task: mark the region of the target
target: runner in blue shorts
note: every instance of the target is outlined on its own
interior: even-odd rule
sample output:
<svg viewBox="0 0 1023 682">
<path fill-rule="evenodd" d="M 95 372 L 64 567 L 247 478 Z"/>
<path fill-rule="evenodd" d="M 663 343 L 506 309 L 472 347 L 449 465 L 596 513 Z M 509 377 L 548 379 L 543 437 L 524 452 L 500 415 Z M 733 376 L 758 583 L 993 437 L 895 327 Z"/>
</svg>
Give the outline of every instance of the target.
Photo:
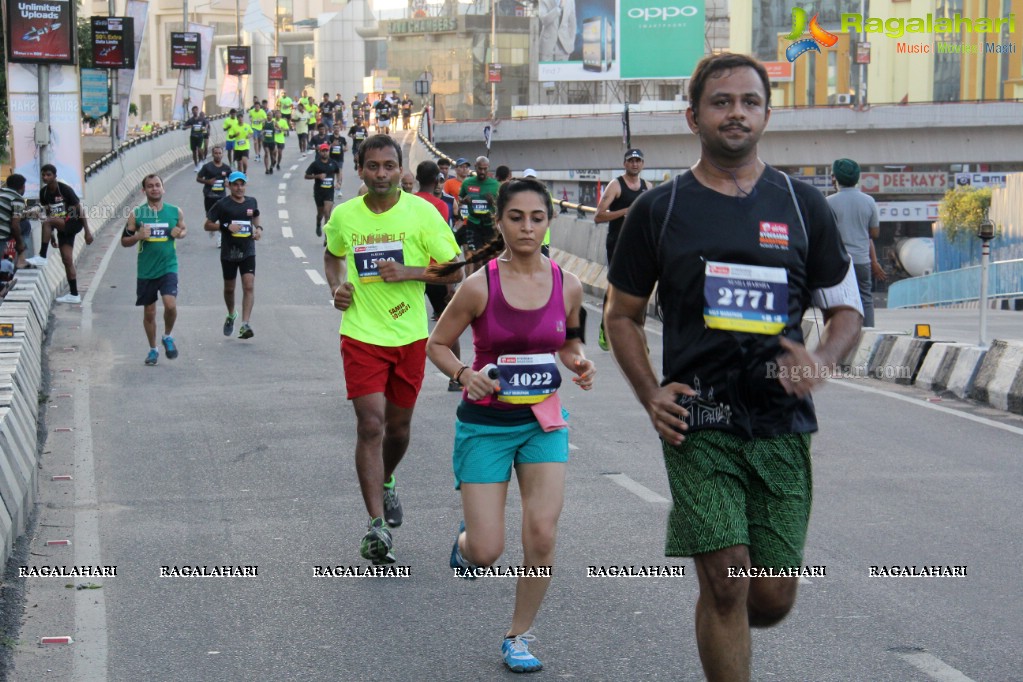
<svg viewBox="0 0 1023 682">
<path fill-rule="evenodd" d="M 456 486 L 461 491 L 464 516 L 452 548 L 450 564 L 458 576 L 472 578 L 480 567 L 493 565 L 504 551 L 505 503 L 511 472 L 514 467 L 522 497 L 524 567 L 537 569 L 518 579 L 512 623 L 501 646 L 505 664 L 514 672 L 540 671 L 542 663 L 529 652 L 530 630 L 548 587 L 554 558 L 557 521 L 563 504 L 568 444 L 567 413 L 561 406 L 558 391 L 562 379 L 555 358 L 577 375 L 573 380 L 583 389 L 591 389 L 595 368 L 582 349 L 582 287 L 580 281 L 541 254 L 540 245 L 554 211 L 545 186 L 535 180 L 513 180 L 501 187 L 497 201 L 497 236 L 470 260 L 488 264 L 465 281 L 441 316 L 426 345 L 429 358 L 442 372 L 464 387 L 463 401 L 458 408 L 453 460 Z M 463 366 L 451 348 L 469 325 L 473 330 L 475 357 L 473 367 Z M 439 275 L 448 274 L 465 263 L 430 266 Z"/>
</svg>

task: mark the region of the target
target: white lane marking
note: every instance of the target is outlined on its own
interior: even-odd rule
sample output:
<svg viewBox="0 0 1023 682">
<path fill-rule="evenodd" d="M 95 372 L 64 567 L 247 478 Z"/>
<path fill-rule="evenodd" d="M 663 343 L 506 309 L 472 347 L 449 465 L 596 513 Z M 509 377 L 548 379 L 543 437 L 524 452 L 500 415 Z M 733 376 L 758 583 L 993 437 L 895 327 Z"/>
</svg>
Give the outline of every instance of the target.
<svg viewBox="0 0 1023 682">
<path fill-rule="evenodd" d="M 279 182 L 278 188 L 281 190 L 285 190 L 287 187 L 287 183 L 283 182 L 281 182 L 280 184 Z"/>
<path fill-rule="evenodd" d="M 599 315 L 602 315 L 602 308 L 598 306 L 587 303 L 583 305 L 589 310 Z M 647 324 L 644 328 L 646 332 L 653 334 L 657 336 L 663 336 L 663 332 Z"/>
<path fill-rule="evenodd" d="M 311 269 L 306 269 L 305 271 L 314 284 L 321 285 L 325 285 L 327 284 L 326 280 L 322 277 L 318 271 Z"/>
<path fill-rule="evenodd" d="M 569 449 L 572 450 L 577 450 L 580 448 L 576 445 L 571 443 L 569 443 Z"/>
<path fill-rule="evenodd" d="M 83 369 L 82 383 L 76 387 L 74 410 L 75 426 L 75 503 L 73 540 L 75 565 L 103 566 L 99 530 L 98 505 L 96 491 L 89 390 L 89 370 L 87 366 Z M 75 638 L 78 642 L 73 665 L 75 679 L 106 679 L 108 646 L 107 623 L 103 590 L 83 590 L 75 592 Z"/>
<path fill-rule="evenodd" d="M 923 402 L 920 398 L 903 395 L 855 383 L 855 380 L 838 380 L 829 383 L 835 385 L 884 396 L 912 404 L 919 407 L 935 410 L 947 414 L 952 415 L 984 425 L 1000 429 L 1018 435 L 1023 435 L 1023 428 L 1013 426 L 965 412 L 962 412 L 929 402 Z"/>
<path fill-rule="evenodd" d="M 303 251 L 300 247 L 296 246 L 291 246 L 290 248 L 295 257 L 302 259 L 305 259 L 306 257 Z"/>
<path fill-rule="evenodd" d="M 803 585 L 811 585 L 812 583 L 811 581 L 804 577 L 799 577 L 798 580 L 798 584 Z"/>
<path fill-rule="evenodd" d="M 286 180 L 290 179 L 291 175 L 290 171 L 289 173 L 284 173 L 282 177 L 285 181 Z M 284 188 L 284 183 L 281 183 L 281 188 Z"/>
<path fill-rule="evenodd" d="M 958 670 L 948 665 L 936 657 L 926 652 L 912 652 L 910 653 L 897 653 L 898 656 L 912 665 L 932 679 L 941 682 L 975 682 Z"/>
<path fill-rule="evenodd" d="M 640 484 L 625 474 L 617 473 L 619 474 L 604 474 L 608 479 L 616 483 L 639 497 L 645 501 L 655 503 L 670 504 L 669 500 Z"/>
<path fill-rule="evenodd" d="M 297 169 L 298 168 L 298 164 L 295 164 L 288 169 L 291 171 L 293 171 Z"/>
<path fill-rule="evenodd" d="M 286 238 L 293 238 L 293 233 L 292 228 L 286 226 L 282 226 L 281 231 L 282 229 L 282 236 Z"/>
<path fill-rule="evenodd" d="M 287 199 L 288 198 L 284 195 L 279 195 L 277 201 L 277 203 L 282 204 L 286 203 Z"/>
<path fill-rule="evenodd" d="M 288 210 L 284 209 L 279 209 L 278 211 L 279 219 L 283 220 L 287 220 L 289 219 L 289 215 Z"/>
</svg>

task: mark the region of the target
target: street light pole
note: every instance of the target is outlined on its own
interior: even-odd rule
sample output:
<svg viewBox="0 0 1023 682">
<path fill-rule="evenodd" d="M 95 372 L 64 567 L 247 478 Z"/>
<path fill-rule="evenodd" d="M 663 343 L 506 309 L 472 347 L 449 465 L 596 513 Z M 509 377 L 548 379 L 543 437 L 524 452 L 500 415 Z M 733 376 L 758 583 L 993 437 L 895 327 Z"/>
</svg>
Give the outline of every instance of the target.
<svg viewBox="0 0 1023 682">
<path fill-rule="evenodd" d="M 111 151 L 116 151 L 117 147 L 117 129 L 119 100 L 118 91 L 118 69 L 111 69 L 110 127 Z M 108 17 L 114 16 L 115 10 L 115 4 L 114 0 L 109 0 L 108 5 Z M 134 49 L 134 45 L 130 46 L 124 46 L 128 49 Z"/>
<path fill-rule="evenodd" d="M 490 46 L 490 64 L 497 64 L 496 34 L 496 8 L 497 0 L 491 0 L 491 23 Z M 490 115 L 491 121 L 496 120 L 496 83 L 491 79 L 489 63 L 486 67 L 488 80 L 491 80 L 490 84 L 491 88 L 491 102 Z"/>
</svg>

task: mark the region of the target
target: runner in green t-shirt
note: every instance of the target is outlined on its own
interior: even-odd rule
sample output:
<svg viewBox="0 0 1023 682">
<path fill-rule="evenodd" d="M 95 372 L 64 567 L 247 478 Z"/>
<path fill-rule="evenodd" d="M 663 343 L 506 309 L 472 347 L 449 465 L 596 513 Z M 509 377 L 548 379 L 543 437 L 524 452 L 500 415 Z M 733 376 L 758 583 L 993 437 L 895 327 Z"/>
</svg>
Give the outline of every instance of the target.
<svg viewBox="0 0 1023 682">
<path fill-rule="evenodd" d="M 425 269 L 432 262 L 444 263 L 459 259 L 459 249 L 445 220 L 433 205 L 419 197 L 400 191 L 399 180 L 403 172 L 401 146 L 387 135 L 375 135 L 360 146 L 360 166 L 368 194 L 336 206 L 324 230 L 328 242 L 323 256 L 326 279 L 334 294 L 334 307 L 344 312 L 341 327 L 341 351 L 348 395 L 353 404 L 357 420 L 356 469 L 370 523 L 360 547 L 361 555 L 375 564 L 395 562 L 389 528 L 401 525 L 404 515 L 394 485 L 394 471 L 407 450 L 412 414 L 425 372 L 425 349 L 428 327 L 424 295 L 426 282 L 442 284 L 459 282 L 461 271 L 445 277 L 426 276 Z"/>
<path fill-rule="evenodd" d="M 156 305 L 158 296 L 163 298 L 165 331 L 162 340 L 167 359 L 175 359 L 179 353 L 171 335 L 176 319 L 176 298 L 178 290 L 178 267 L 176 240 L 184 238 L 187 232 L 182 211 L 177 207 L 163 202 L 164 189 L 160 175 L 150 174 L 143 179 L 142 188 L 147 200 L 130 214 L 120 241 L 123 247 L 137 246 L 137 294 L 136 305 L 144 307 L 144 327 L 150 348 L 145 361 L 145 365 L 157 365 L 159 355 L 156 340 Z"/>
</svg>

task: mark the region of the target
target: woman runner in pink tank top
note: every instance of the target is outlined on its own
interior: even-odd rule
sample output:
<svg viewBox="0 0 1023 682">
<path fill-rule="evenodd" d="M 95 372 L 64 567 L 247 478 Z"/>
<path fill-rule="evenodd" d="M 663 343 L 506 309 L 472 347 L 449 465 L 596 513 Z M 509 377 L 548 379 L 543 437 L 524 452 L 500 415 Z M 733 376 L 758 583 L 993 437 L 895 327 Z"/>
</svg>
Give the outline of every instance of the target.
<svg viewBox="0 0 1023 682">
<path fill-rule="evenodd" d="M 563 504 L 568 447 L 567 412 L 561 408 L 557 392 L 561 379 L 555 357 L 575 375 L 572 380 L 585 391 L 591 388 L 596 368 L 582 353 L 582 287 L 577 277 L 562 270 L 539 251 L 554 210 L 545 186 L 534 179 L 511 180 L 501 187 L 497 201 L 497 237 L 467 262 L 485 262 L 501 254 L 465 280 L 442 315 L 427 342 L 427 354 L 438 369 L 465 387 L 457 415 L 453 458 L 456 488 L 461 489 L 464 519 L 456 534 L 449 564 L 458 576 L 472 578 L 490 575 L 518 575 L 514 614 L 501 648 L 505 664 L 514 672 L 532 672 L 542 668 L 541 662 L 529 652 L 530 630 L 550 582 L 557 523 Z M 516 471 L 522 499 L 523 567 L 494 566 L 504 551 L 505 501 L 512 468 Z M 472 368 L 463 365 L 450 348 L 471 324 L 476 355 Z M 465 262 L 430 266 L 437 274 L 450 273 Z"/>
</svg>

